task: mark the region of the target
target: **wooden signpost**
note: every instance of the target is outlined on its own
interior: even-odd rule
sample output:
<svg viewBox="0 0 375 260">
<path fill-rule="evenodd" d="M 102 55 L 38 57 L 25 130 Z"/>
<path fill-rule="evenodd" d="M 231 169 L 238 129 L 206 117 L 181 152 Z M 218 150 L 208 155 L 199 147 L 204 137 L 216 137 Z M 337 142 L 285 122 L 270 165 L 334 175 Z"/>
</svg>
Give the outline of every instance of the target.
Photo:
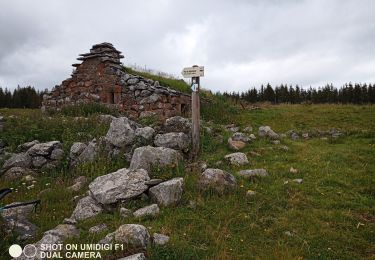
<svg viewBox="0 0 375 260">
<path fill-rule="evenodd" d="M 200 100 L 199 96 L 200 82 L 200 77 L 204 77 L 204 67 L 195 65 L 194 66 L 185 68 L 181 71 L 184 78 L 191 78 L 192 98 L 192 103 L 191 107 L 192 113 L 192 143 L 191 160 L 194 161 L 198 158 L 200 143 Z"/>
</svg>

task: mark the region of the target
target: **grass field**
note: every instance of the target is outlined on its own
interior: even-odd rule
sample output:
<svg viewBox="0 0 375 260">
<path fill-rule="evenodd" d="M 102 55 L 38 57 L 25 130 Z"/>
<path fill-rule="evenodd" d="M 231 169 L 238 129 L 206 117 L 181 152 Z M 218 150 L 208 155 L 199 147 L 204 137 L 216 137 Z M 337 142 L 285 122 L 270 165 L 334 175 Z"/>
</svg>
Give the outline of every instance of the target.
<svg viewBox="0 0 375 260">
<path fill-rule="evenodd" d="M 149 259 L 328 259 L 375 259 L 375 106 L 327 105 L 290 105 L 268 106 L 258 110 L 243 110 L 233 107 L 210 105 L 202 108 L 203 118 L 208 121 L 215 134 L 202 133 L 202 150 L 200 158 L 210 166 L 224 169 L 235 175 L 239 185 L 235 192 L 222 195 L 198 190 L 196 184 L 199 172 L 173 172 L 153 173 L 154 176 L 184 175 L 186 185 L 182 203 L 174 208 L 162 208 L 159 217 L 139 220 L 131 218 L 122 220 L 119 214 L 103 213 L 78 225 L 81 231 L 81 237 L 72 241 L 79 243 L 86 242 L 96 242 L 124 223 L 140 223 L 148 228 L 150 233 L 157 232 L 171 235 L 171 240 L 166 246 L 158 247 L 150 246 L 146 252 Z M 82 165 L 73 171 L 67 169 L 65 160 L 56 171 L 40 173 L 34 188 L 28 190 L 22 181 L 8 181 L 0 178 L 0 187 L 11 187 L 17 190 L 4 203 L 38 198 L 42 200 L 41 211 L 33 215 L 31 219 L 40 229 L 39 235 L 61 223 L 64 218 L 69 217 L 75 206 L 72 197 L 86 193 L 87 186 L 76 194 L 67 190 L 76 176 L 86 175 L 90 180 L 129 165 L 122 159 L 109 160 L 103 157 L 92 163 Z M 8 142 L 10 152 L 19 144 L 36 139 L 40 141 L 61 140 L 67 155 L 72 143 L 78 141 L 86 141 L 105 135 L 109 125 L 99 123 L 95 114 L 89 115 L 87 120 L 59 114 L 54 115 L 50 118 L 43 116 L 39 110 L 16 110 L 2 109 L 0 115 L 6 117 L 6 126 L 0 137 Z M 268 125 L 277 132 L 282 133 L 292 129 L 298 132 L 337 129 L 345 134 L 337 139 L 316 137 L 294 141 L 289 138 L 282 139 L 279 146 L 259 138 L 243 149 L 252 165 L 238 168 L 224 164 L 215 166 L 230 151 L 225 144 L 229 135 L 220 124 L 234 123 L 242 127 L 252 126 L 256 135 L 259 126 Z M 268 178 L 245 180 L 236 175 L 239 169 L 265 168 L 269 173 Z M 109 231 L 96 235 L 88 234 L 88 228 L 103 221 L 110 227 Z M 14 242 L 12 236 L 2 236 L 0 256 L 7 260 L 7 248 Z M 127 206 L 134 209 L 151 202 L 139 201 Z M 247 189 L 257 191 L 255 196 L 246 196 Z M 302 185 L 291 182 L 294 178 L 303 178 Z M 116 257 L 108 254 L 108 259 L 114 259 L 122 255 L 117 252 Z M 298 169 L 298 173 L 290 173 L 290 167 Z M 281 146 L 288 146 L 288 151 Z"/>
</svg>

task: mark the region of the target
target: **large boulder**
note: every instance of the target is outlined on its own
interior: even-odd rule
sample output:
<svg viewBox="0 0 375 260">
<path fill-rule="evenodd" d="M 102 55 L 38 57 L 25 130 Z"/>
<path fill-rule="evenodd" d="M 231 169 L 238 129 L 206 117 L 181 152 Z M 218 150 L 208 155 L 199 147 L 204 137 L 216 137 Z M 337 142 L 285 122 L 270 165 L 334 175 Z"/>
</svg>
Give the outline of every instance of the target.
<svg viewBox="0 0 375 260">
<path fill-rule="evenodd" d="M 114 240 L 117 242 L 126 244 L 126 245 L 138 248 L 146 248 L 150 243 L 150 235 L 146 228 L 144 226 L 136 224 L 127 224 L 120 226 L 114 233 Z"/>
<path fill-rule="evenodd" d="M 99 204 L 99 203 L 95 201 L 92 197 L 88 196 L 85 197 L 79 200 L 75 209 L 72 214 L 71 219 L 77 220 L 78 221 L 87 219 L 93 217 L 97 215 L 103 211 L 103 209 Z"/>
<path fill-rule="evenodd" d="M 179 177 L 178 177 L 159 184 L 150 188 L 148 192 L 152 200 L 156 202 L 159 205 L 163 206 L 176 205 L 181 199 L 183 192 L 184 186 L 184 182 L 183 178 Z"/>
<path fill-rule="evenodd" d="M 135 135 L 137 139 L 138 142 L 144 143 L 148 144 L 152 142 L 155 132 L 156 131 L 152 128 L 147 126 L 142 128 L 137 128 L 135 131 Z"/>
<path fill-rule="evenodd" d="M 143 146 L 145 147 L 140 147 L 136 149 L 133 154 L 130 165 L 130 169 L 144 169 L 150 171 L 154 167 L 161 167 L 176 166 L 183 160 L 181 153 L 175 150 L 169 148 L 161 147 Z"/>
<path fill-rule="evenodd" d="M 106 141 L 113 146 L 122 148 L 123 147 L 129 146 L 133 144 L 136 134 L 135 136 L 135 131 L 138 126 L 136 123 L 130 120 L 126 117 L 119 117 L 121 118 L 116 118 L 111 121 L 110 127 L 105 137 Z"/>
<path fill-rule="evenodd" d="M 231 165 L 234 165 L 239 166 L 248 164 L 249 162 L 247 157 L 246 154 L 239 152 L 235 153 L 229 154 L 224 157 Z"/>
<path fill-rule="evenodd" d="M 20 154 L 15 154 L 12 156 L 7 160 L 5 162 L 3 166 L 3 171 L 5 171 L 11 168 L 15 167 L 30 168 L 32 164 L 32 157 L 27 153 L 18 153 Z"/>
<path fill-rule="evenodd" d="M 235 188 L 237 184 L 235 177 L 231 174 L 227 172 L 220 169 L 215 169 L 209 168 L 204 171 L 201 175 L 199 180 L 198 183 L 201 189 L 205 190 L 211 188 L 219 192 L 221 192 Z"/>
<path fill-rule="evenodd" d="M 36 175 L 36 173 L 32 170 L 27 168 L 19 167 L 13 167 L 9 169 L 4 173 L 3 177 L 8 180 L 14 180 L 27 175 Z"/>
<path fill-rule="evenodd" d="M 272 130 L 269 126 L 263 126 L 259 127 L 258 135 L 261 137 L 266 137 L 272 139 L 279 139 L 279 135 Z"/>
<path fill-rule="evenodd" d="M 150 179 L 146 170 L 142 169 L 138 169 L 130 170 L 124 168 L 115 172 L 105 175 L 97 177 L 91 184 L 90 182 L 89 188 L 91 195 L 95 200 L 102 204 L 110 204 L 118 202 L 124 200 L 130 199 L 138 196 L 148 189 L 148 186 L 144 183 Z"/>
<path fill-rule="evenodd" d="M 96 139 L 91 140 L 87 145 L 83 143 L 78 142 L 73 144 L 70 150 L 69 159 L 70 166 L 74 166 L 80 163 L 89 162 L 94 161 L 99 151 L 99 148 Z"/>
<path fill-rule="evenodd" d="M 161 147 L 172 148 L 170 149 L 180 150 L 186 152 L 188 151 L 190 143 L 190 139 L 188 135 L 182 132 L 170 132 L 172 133 L 160 134 L 156 135 L 155 140 L 154 139 L 155 146 Z"/>
<path fill-rule="evenodd" d="M 192 125 L 189 119 L 184 118 L 180 116 L 173 116 L 175 117 L 168 118 L 165 123 L 163 127 L 163 130 L 166 132 L 182 132 L 186 134 L 192 133 L 191 132 Z"/>
</svg>

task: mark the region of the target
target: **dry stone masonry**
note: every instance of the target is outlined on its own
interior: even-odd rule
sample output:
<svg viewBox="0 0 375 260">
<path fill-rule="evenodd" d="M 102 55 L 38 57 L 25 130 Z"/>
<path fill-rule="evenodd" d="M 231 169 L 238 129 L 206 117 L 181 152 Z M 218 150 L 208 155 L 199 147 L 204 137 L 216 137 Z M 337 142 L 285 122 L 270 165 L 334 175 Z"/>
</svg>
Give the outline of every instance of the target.
<svg viewBox="0 0 375 260">
<path fill-rule="evenodd" d="M 109 43 L 101 43 L 93 46 L 89 53 L 83 54 L 77 59 L 83 62 L 74 65 L 75 69 L 71 77 L 63 81 L 61 85 L 57 85 L 51 92 L 43 97 L 43 110 L 58 110 L 65 106 L 69 106 L 84 103 L 100 103 L 119 110 L 130 118 L 134 118 L 150 116 L 156 116 L 164 118 L 179 115 L 187 115 L 190 110 L 190 96 L 186 94 L 161 86 L 157 81 L 126 73 L 123 69 L 120 60 L 124 56 Z"/>
</svg>

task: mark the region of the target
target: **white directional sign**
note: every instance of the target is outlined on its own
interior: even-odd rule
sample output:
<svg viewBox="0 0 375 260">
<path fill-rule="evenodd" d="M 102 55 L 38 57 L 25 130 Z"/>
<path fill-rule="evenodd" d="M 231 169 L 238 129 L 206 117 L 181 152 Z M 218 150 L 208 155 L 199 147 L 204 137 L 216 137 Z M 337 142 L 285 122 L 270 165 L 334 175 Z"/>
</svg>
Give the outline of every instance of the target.
<svg viewBox="0 0 375 260">
<path fill-rule="evenodd" d="M 192 67 L 188 67 L 183 69 L 181 73 L 182 73 L 183 77 L 188 78 L 199 77 L 203 77 L 204 75 L 204 66 L 194 66 Z"/>
</svg>

